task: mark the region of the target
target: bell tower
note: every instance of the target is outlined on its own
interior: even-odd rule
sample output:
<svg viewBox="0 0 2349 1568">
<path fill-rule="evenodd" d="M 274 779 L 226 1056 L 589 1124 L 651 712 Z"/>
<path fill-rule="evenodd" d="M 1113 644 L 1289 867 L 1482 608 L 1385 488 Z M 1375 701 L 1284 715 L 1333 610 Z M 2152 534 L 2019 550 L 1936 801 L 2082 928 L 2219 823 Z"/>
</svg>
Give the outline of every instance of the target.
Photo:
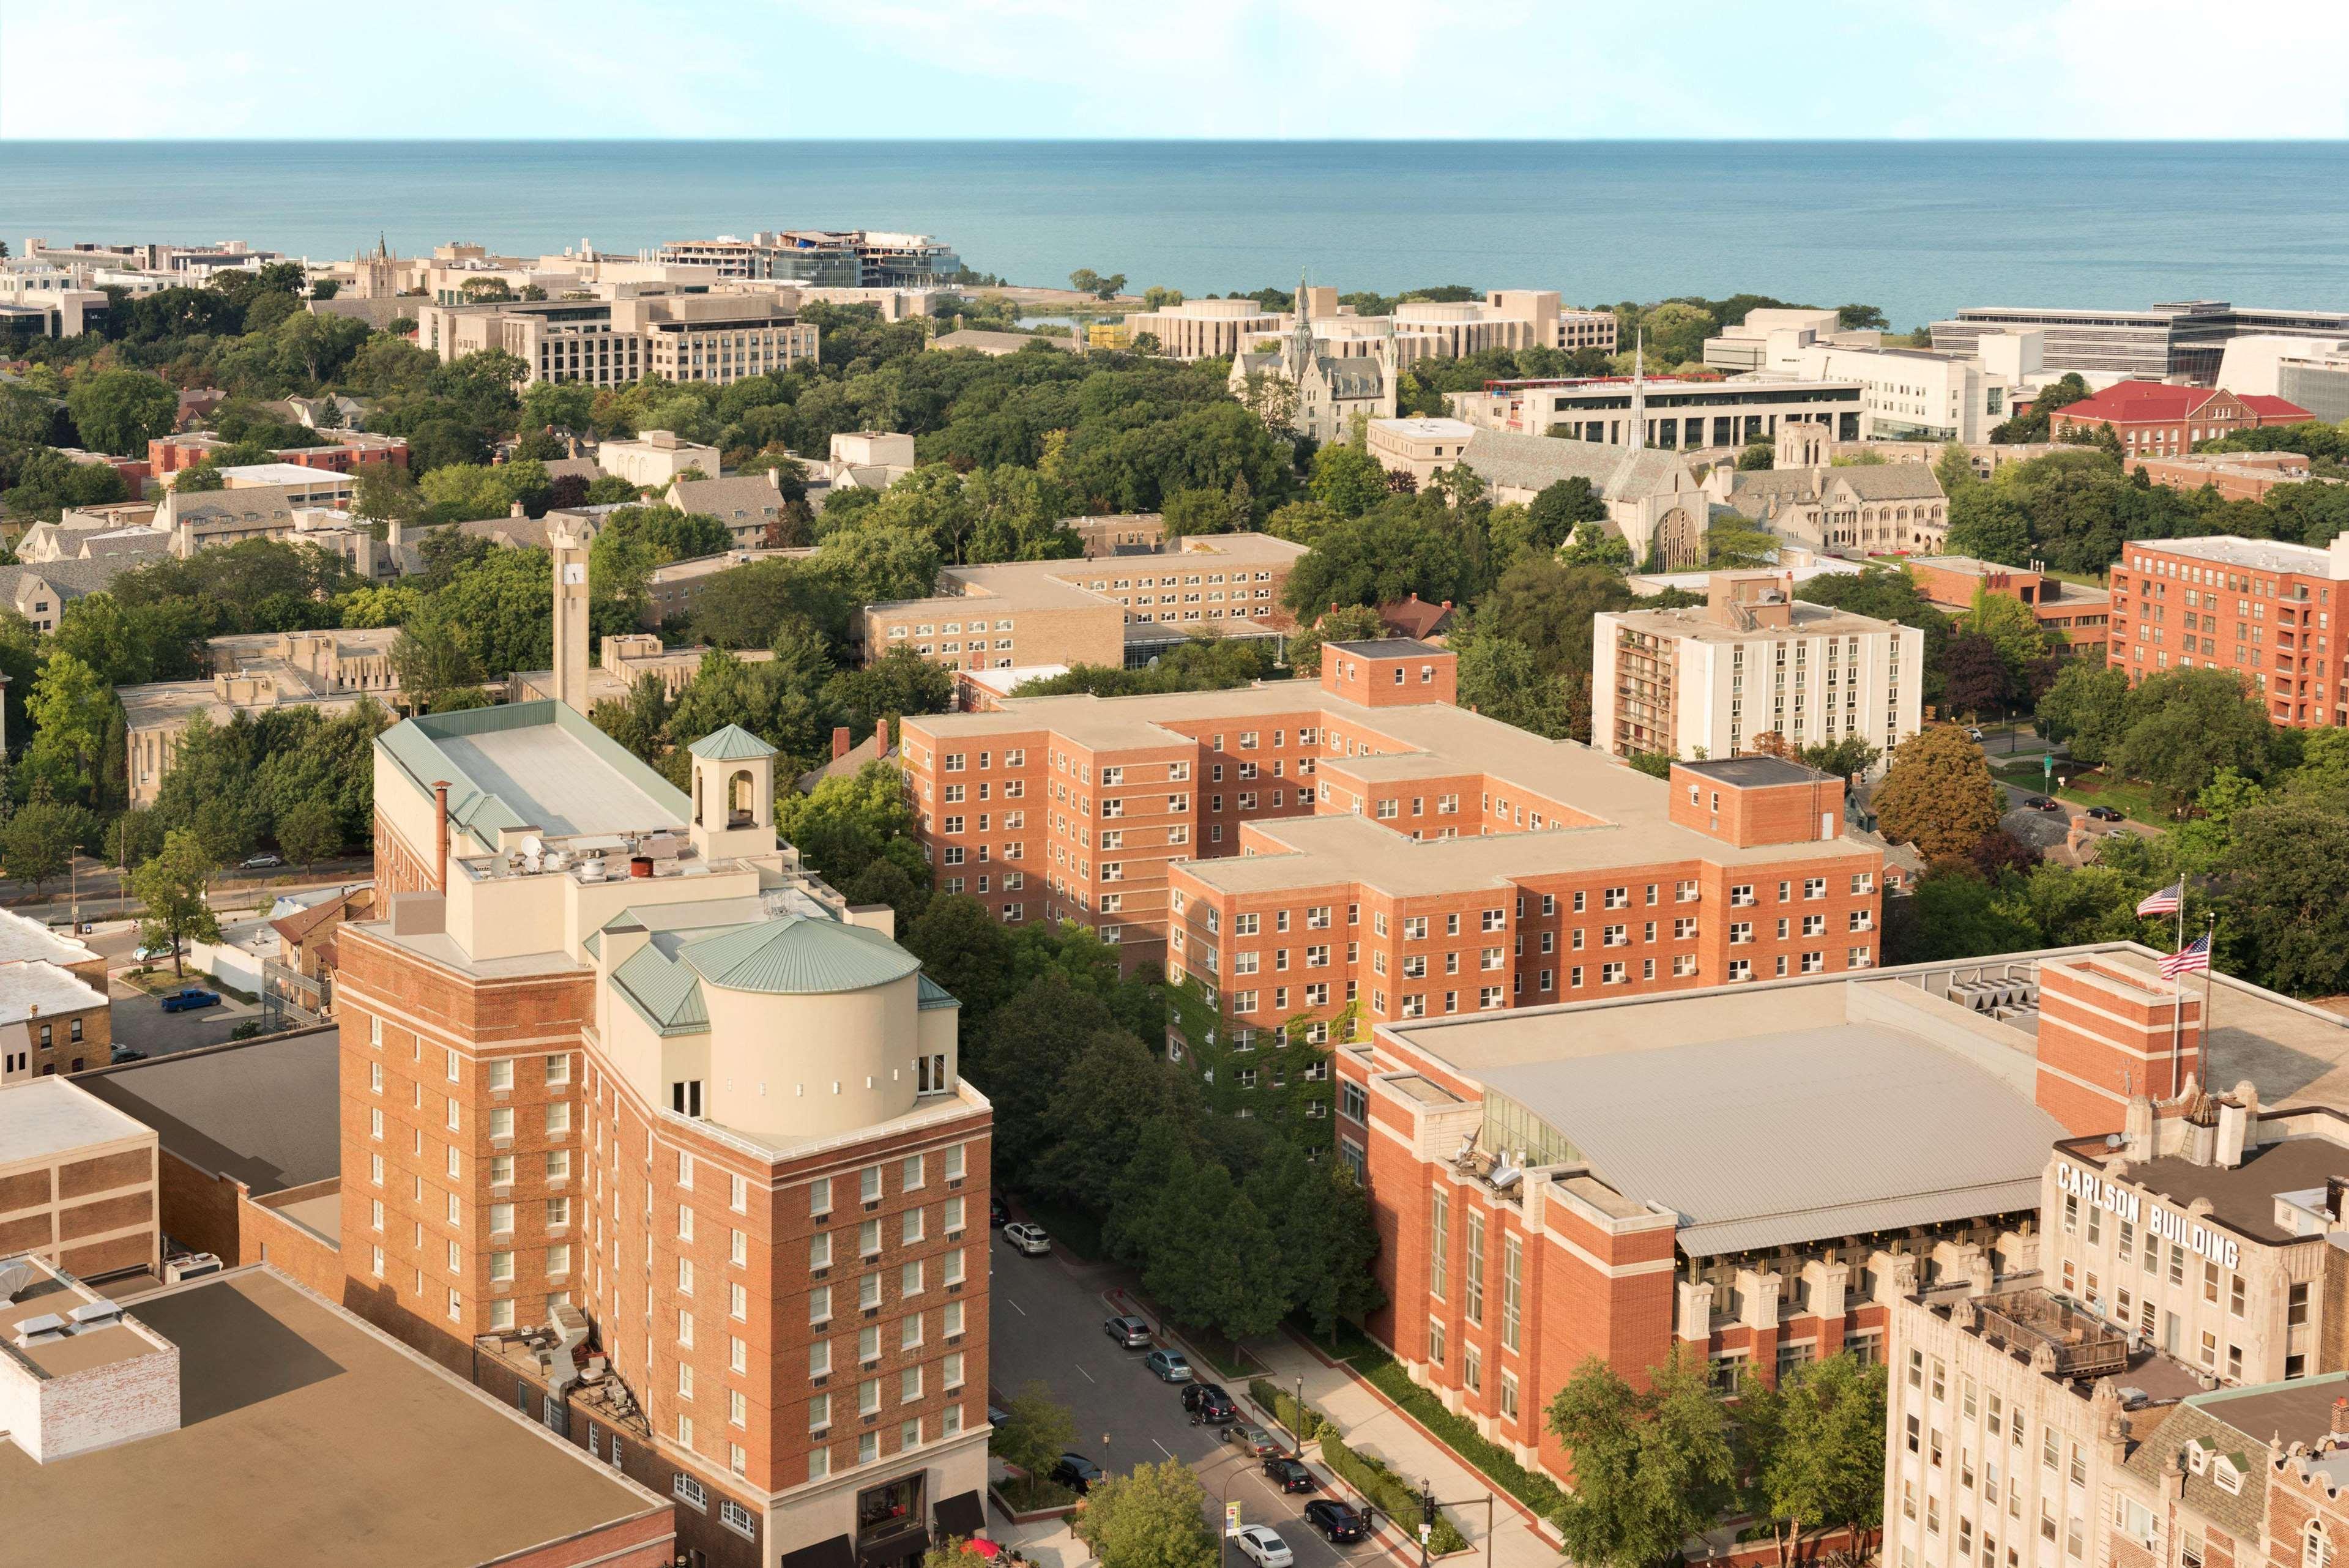
<svg viewBox="0 0 2349 1568">
<path fill-rule="evenodd" d="M 691 841 L 708 861 L 771 854 L 776 848 L 773 816 L 776 748 L 735 724 L 730 725 L 691 744 Z"/>
</svg>

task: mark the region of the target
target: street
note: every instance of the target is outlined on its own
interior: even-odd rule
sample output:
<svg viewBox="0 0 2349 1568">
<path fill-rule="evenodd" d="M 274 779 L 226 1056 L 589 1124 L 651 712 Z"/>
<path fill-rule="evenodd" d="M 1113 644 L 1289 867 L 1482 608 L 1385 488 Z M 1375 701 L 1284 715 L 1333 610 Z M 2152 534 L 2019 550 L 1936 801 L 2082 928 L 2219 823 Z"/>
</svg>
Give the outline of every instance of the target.
<svg viewBox="0 0 2349 1568">
<path fill-rule="evenodd" d="M 37 893 L 22 879 L 0 877 L 0 904 L 26 917 L 63 924 L 78 900 L 85 919 L 95 921 L 115 917 L 126 905 L 122 880 L 113 866 L 87 855 L 76 856 L 72 872 L 46 881 Z M 217 911 L 249 910 L 259 896 L 326 886 L 338 886 L 366 880 L 372 875 L 372 853 L 363 853 L 320 862 L 316 868 L 282 867 L 247 872 L 230 866 L 212 874 L 207 900 Z"/>
<path fill-rule="evenodd" d="M 1159 1382 L 1142 1364 L 1147 1351 L 1121 1349 L 1102 1330 L 1102 1320 L 1132 1307 L 1110 1305 L 1100 1295 L 1112 1272 L 1060 1256 L 1027 1258 L 1002 1243 L 998 1231 L 990 1243 L 994 1257 L 990 1331 L 993 1401 L 1000 1406 L 1033 1379 L 1074 1413 L 1079 1436 L 1075 1449 L 1112 1472 L 1180 1457 L 1196 1471 L 1209 1499 L 1210 1523 L 1220 1532 L 1223 1501 L 1241 1502 L 1243 1523 L 1270 1525 L 1291 1549 L 1300 1568 L 1387 1563 L 1385 1549 L 1363 1542 L 1340 1549 L 1309 1527 L 1302 1518 L 1303 1504 L 1323 1492 L 1284 1496 L 1265 1480 L 1258 1462 L 1221 1440 L 1219 1428 L 1190 1426 L 1178 1387 Z M 1247 1568 L 1247 1559 L 1226 1542 L 1224 1560 L 1234 1568 Z M 1225 1387 L 1237 1399 L 1247 1395 L 1245 1384 Z M 1195 1361 L 1195 1370 L 1206 1380 L 1216 1375 Z M 1285 1439 L 1288 1433 L 1266 1422 L 1266 1429 Z"/>
</svg>

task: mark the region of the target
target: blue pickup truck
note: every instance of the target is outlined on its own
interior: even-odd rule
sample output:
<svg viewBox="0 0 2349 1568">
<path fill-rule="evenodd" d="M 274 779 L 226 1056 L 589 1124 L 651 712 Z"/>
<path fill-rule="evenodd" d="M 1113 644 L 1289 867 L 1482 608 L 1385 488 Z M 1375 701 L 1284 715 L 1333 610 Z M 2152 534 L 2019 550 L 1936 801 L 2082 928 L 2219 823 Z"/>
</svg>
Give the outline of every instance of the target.
<svg viewBox="0 0 2349 1568">
<path fill-rule="evenodd" d="M 198 1009 L 222 1004 L 222 998 L 218 994 L 197 986 L 186 986 L 162 996 L 160 1000 L 161 1010 L 167 1014 Z"/>
</svg>

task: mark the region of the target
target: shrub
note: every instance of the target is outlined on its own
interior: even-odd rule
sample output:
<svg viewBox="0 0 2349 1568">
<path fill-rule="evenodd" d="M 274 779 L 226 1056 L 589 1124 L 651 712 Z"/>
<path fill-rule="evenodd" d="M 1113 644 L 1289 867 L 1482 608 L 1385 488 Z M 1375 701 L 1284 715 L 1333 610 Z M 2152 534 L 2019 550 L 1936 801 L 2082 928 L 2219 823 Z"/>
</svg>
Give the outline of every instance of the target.
<svg viewBox="0 0 2349 1568">
<path fill-rule="evenodd" d="M 1272 1412 L 1275 1419 L 1296 1435 L 1299 1443 L 1309 1441 L 1326 1431 L 1335 1432 L 1334 1425 L 1309 1406 L 1300 1406 L 1292 1395 L 1280 1389 L 1268 1379 L 1257 1377 L 1249 1382 L 1249 1396 L 1261 1408 Z"/>
<path fill-rule="evenodd" d="M 1323 1462 L 1371 1501 L 1382 1512 L 1408 1531 L 1415 1529 L 1420 1514 L 1420 1494 L 1379 1460 L 1354 1451 L 1326 1425 L 1319 1440 Z M 1439 1556 L 1465 1549 L 1468 1542 L 1451 1521 L 1440 1512 L 1428 1542 L 1429 1553 Z"/>
<path fill-rule="evenodd" d="M 1555 1519 L 1566 1500 L 1563 1492 L 1549 1478 L 1526 1470 L 1510 1453 L 1485 1439 L 1469 1421 L 1444 1408 L 1431 1391 L 1413 1381 L 1397 1362 L 1381 1351 L 1353 1357 L 1354 1368 L 1395 1404 L 1399 1405 L 1464 1460 L 1545 1517 Z"/>
</svg>

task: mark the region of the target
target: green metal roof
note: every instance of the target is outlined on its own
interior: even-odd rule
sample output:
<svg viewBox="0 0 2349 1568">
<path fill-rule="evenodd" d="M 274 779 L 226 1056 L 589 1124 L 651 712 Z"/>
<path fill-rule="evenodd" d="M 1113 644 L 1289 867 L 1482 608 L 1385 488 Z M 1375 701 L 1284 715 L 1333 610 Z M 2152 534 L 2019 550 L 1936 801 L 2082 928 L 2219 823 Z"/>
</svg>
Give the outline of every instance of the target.
<svg viewBox="0 0 2349 1568">
<path fill-rule="evenodd" d="M 783 995 L 807 995 L 858 990 L 892 982 L 918 972 L 919 960 L 877 932 L 826 919 L 786 915 L 774 920 L 686 943 L 678 950 L 678 959 L 712 984 L 730 989 Z"/>
<path fill-rule="evenodd" d="M 688 748 L 693 756 L 710 760 L 752 759 L 771 757 L 777 754 L 777 749 L 739 726 L 731 723 L 695 742 Z"/>
<path fill-rule="evenodd" d="M 685 965 L 672 962 L 649 944 L 626 958 L 613 973 L 613 982 L 620 995 L 657 1032 L 665 1037 L 704 1032 L 709 1025 L 698 975 Z"/>
<path fill-rule="evenodd" d="M 918 1006 L 921 1011 L 942 1007 L 960 1007 L 959 1000 L 924 973 L 918 980 Z"/>
</svg>

